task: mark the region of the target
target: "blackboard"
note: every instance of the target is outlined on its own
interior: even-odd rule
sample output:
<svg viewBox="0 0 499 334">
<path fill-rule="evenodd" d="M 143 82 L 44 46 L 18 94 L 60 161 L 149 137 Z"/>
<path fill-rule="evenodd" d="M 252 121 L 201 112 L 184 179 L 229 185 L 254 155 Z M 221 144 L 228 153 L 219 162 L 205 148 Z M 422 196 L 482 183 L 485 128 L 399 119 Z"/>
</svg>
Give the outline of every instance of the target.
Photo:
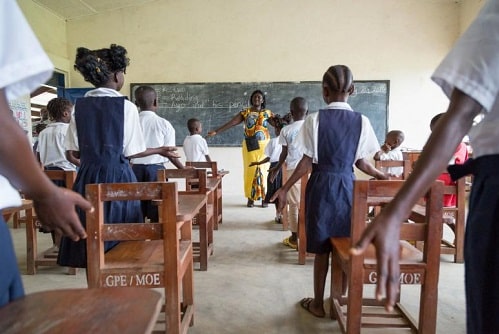
<svg viewBox="0 0 499 334">
<path fill-rule="evenodd" d="M 203 127 L 203 135 L 206 135 L 208 131 L 213 130 L 226 123 L 240 111 L 249 105 L 249 100 L 251 93 L 258 88 L 265 93 L 267 109 L 282 116 L 289 112 L 289 103 L 294 97 L 299 96 L 306 98 L 309 104 L 309 113 L 316 112 L 325 106 L 322 96 L 321 82 L 247 82 L 245 83 L 132 83 L 130 91 L 132 95 L 130 99 L 134 101 L 134 90 L 141 85 L 149 85 L 157 91 L 159 104 L 158 115 L 170 121 L 176 131 L 176 145 L 181 146 L 188 133 L 186 121 L 190 118 L 197 118 L 201 120 Z M 369 118 L 374 129 L 379 142 L 383 142 L 387 130 L 388 118 L 389 80 L 380 80 L 378 81 L 355 81 L 355 92 L 348 100 L 353 109 L 360 112 Z M 209 146 L 241 146 L 243 138 L 243 125 L 241 124 L 212 137 L 207 139 Z M 273 130 L 270 135 L 274 135 Z"/>
</svg>

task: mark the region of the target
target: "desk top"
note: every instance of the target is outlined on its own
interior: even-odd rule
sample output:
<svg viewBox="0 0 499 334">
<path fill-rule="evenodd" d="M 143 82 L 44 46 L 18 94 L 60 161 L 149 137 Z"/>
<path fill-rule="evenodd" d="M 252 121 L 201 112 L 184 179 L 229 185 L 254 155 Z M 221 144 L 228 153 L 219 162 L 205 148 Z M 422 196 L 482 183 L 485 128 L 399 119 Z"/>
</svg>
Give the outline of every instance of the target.
<svg viewBox="0 0 499 334">
<path fill-rule="evenodd" d="M 154 327 L 158 315 L 161 308 L 161 294 L 155 291 L 143 288 L 104 288 L 57 290 L 32 293 L 0 308 L 0 332 L 5 334 L 22 333 L 70 333 L 77 334 L 81 333 L 106 334 L 117 333 L 121 334 L 150 333 Z"/>
<path fill-rule="evenodd" d="M 178 203 L 177 222 L 192 220 L 199 212 L 204 205 L 206 205 L 207 199 L 206 194 L 195 193 L 191 193 L 183 191 L 179 191 L 178 193 L 178 197 L 179 205 Z"/>
</svg>

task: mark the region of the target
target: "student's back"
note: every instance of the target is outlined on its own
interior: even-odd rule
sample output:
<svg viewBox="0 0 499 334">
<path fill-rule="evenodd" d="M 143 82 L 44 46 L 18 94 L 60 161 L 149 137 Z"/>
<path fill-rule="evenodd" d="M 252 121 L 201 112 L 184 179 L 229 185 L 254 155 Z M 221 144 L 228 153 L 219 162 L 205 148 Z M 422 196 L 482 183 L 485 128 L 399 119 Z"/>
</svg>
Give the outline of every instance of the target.
<svg viewBox="0 0 499 334">
<path fill-rule="evenodd" d="M 199 161 L 211 161 L 209 154 L 208 146 L 206 140 L 201 136 L 202 130 L 202 124 L 198 119 L 192 118 L 188 120 L 187 125 L 190 135 L 186 136 L 183 143 L 183 149 L 186 156 L 186 161 L 196 162 Z"/>
<path fill-rule="evenodd" d="M 47 107 L 50 117 L 54 122 L 48 124 L 44 130 L 40 132 L 38 138 L 37 153 L 38 151 L 39 161 L 41 162 L 45 169 L 76 170 L 76 166 L 66 159 L 65 140 L 66 134 L 69 127 L 69 123 L 71 115 L 72 105 L 69 100 L 62 98 L 55 98 L 48 102 Z"/>
</svg>

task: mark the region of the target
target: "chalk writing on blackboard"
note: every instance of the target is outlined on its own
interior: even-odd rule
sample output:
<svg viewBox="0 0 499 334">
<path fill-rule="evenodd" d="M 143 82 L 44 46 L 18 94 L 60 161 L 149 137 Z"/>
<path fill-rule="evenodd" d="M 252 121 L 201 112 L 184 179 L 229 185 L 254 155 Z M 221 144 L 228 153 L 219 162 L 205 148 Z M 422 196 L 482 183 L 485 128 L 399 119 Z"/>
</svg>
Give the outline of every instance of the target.
<svg viewBox="0 0 499 334">
<path fill-rule="evenodd" d="M 321 82 L 248 82 L 240 83 L 131 83 L 131 89 L 132 95 L 129 99 L 134 100 L 133 93 L 139 85 L 150 85 L 157 91 L 159 103 L 158 115 L 170 121 L 176 130 L 176 144 L 180 147 L 188 134 L 187 127 L 187 119 L 192 118 L 199 118 L 203 125 L 204 134 L 226 123 L 240 111 L 249 105 L 249 97 L 254 90 L 259 89 L 265 93 L 267 108 L 273 112 L 282 115 L 288 113 L 290 101 L 297 96 L 301 96 L 307 99 L 310 113 L 317 111 L 325 106 L 322 96 Z M 377 81 L 355 81 L 355 91 L 348 101 L 355 110 L 361 112 L 369 118 L 375 131 L 378 141 L 383 142 L 387 129 L 388 119 L 389 81 L 385 80 Z M 210 146 L 241 146 L 243 138 L 241 124 L 207 140 Z"/>
</svg>

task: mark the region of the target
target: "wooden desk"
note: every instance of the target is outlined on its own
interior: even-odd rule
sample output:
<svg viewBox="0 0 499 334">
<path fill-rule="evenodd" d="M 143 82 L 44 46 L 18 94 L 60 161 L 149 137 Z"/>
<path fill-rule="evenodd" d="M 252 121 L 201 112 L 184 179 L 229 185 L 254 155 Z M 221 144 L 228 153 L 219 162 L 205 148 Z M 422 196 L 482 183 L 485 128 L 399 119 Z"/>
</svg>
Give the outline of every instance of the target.
<svg viewBox="0 0 499 334">
<path fill-rule="evenodd" d="M 78 289 L 46 291 L 30 294 L 5 306 L 0 309 L 0 332 L 6 334 L 20 333 L 25 334 L 34 333 L 38 334 L 49 333 L 91 333 L 96 334 L 100 333 L 107 334 L 117 333 L 122 334 L 151 333 L 154 326 L 161 307 L 161 294 L 152 290 L 141 288 L 114 288 L 110 289 L 100 288 L 98 289 Z"/>
<path fill-rule="evenodd" d="M 12 214 L 25 210 L 27 211 L 26 214 L 30 214 L 32 215 L 33 204 L 32 200 L 30 200 L 22 199 L 22 203 L 21 206 L 17 207 L 13 207 L 2 209 L 2 213 L 3 217 L 6 222 L 9 220 L 12 215 Z M 29 219 L 29 217 L 26 218 Z"/>
</svg>

